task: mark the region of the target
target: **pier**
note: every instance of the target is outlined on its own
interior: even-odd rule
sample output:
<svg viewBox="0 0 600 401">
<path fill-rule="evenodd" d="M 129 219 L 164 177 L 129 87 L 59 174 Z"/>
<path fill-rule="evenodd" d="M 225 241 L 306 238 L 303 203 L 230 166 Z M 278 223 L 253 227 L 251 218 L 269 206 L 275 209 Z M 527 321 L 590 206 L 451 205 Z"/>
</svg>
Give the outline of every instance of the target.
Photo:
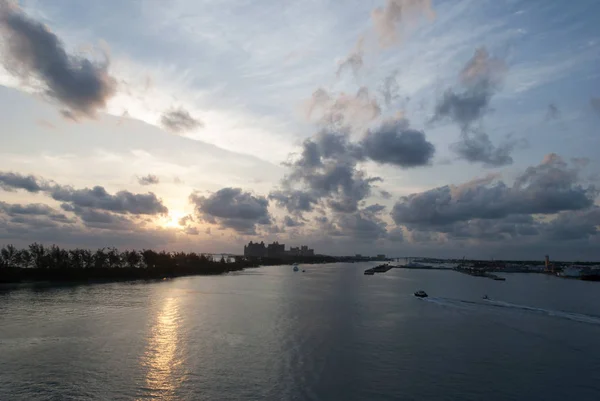
<svg viewBox="0 0 600 401">
<path fill-rule="evenodd" d="M 489 272 L 485 270 L 476 268 L 456 267 L 452 270 L 465 274 L 478 277 L 483 277 L 488 278 L 499 281 L 505 281 L 505 278 Z"/>
<path fill-rule="evenodd" d="M 384 273 L 388 271 L 392 268 L 395 267 L 388 264 L 383 264 L 372 268 L 365 270 L 364 274 L 367 275 L 373 275 L 376 273 Z"/>
</svg>

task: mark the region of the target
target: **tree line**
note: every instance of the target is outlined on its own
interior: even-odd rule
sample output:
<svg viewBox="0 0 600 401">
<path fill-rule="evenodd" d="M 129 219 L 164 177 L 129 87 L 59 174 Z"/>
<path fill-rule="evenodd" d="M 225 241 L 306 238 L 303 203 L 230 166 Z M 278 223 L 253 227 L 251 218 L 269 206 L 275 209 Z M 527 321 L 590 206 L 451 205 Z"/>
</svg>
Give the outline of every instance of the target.
<svg viewBox="0 0 600 401">
<path fill-rule="evenodd" d="M 222 257 L 218 260 L 209 255 L 192 252 L 157 252 L 149 249 L 120 251 L 115 248 L 100 248 L 95 251 L 80 248 L 72 249 L 64 249 L 54 245 L 50 246 L 34 243 L 21 250 L 10 244 L 0 249 L 0 283 L 13 283 L 33 281 L 106 281 L 146 279 L 159 279 L 190 275 L 216 275 L 251 267 L 297 263 L 332 263 L 338 261 L 334 257 L 322 255 L 279 258 L 250 258 L 239 256 L 226 259 Z"/>
<path fill-rule="evenodd" d="M 239 256 L 230 261 L 223 258 L 216 260 L 209 255 L 195 253 L 156 251 L 145 249 L 141 251 L 133 250 L 120 251 L 115 248 L 102 248 L 95 251 L 87 249 L 64 249 L 55 245 L 49 246 L 35 243 L 24 249 L 18 249 L 11 244 L 0 249 L 0 282 L 43 281 L 115 280 L 142 279 L 152 279 L 201 274 L 220 274 L 256 266 L 256 262 Z"/>
</svg>

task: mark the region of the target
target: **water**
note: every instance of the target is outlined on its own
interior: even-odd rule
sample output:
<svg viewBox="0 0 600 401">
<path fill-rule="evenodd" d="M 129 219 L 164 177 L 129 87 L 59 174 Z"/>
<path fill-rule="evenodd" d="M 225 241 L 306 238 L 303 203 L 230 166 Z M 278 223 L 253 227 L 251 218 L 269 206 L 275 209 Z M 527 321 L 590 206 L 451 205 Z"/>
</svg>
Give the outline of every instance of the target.
<svg viewBox="0 0 600 401">
<path fill-rule="evenodd" d="M 367 264 L 301 266 L 308 271 L 294 273 L 290 266 L 262 268 L 220 277 L 191 277 L 159 282 L 27 288 L 0 292 L 0 400 L 370 400 L 600 400 L 600 283 L 582 282 L 532 274 L 509 274 L 505 282 L 473 277 L 454 272 L 394 269 L 383 275 L 363 276 Z M 416 289 L 425 289 L 431 297 L 423 300 L 411 296 Z"/>
</svg>

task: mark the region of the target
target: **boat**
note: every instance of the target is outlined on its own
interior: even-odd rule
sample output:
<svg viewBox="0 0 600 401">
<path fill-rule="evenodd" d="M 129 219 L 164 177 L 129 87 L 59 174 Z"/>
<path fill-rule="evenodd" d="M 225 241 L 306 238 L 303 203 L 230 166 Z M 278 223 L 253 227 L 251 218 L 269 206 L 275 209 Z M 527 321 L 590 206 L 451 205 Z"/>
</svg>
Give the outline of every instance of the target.
<svg viewBox="0 0 600 401">
<path fill-rule="evenodd" d="M 294 263 L 293 266 L 293 271 L 296 272 L 299 270 L 298 264 L 296 263 Z"/>
<path fill-rule="evenodd" d="M 302 272 L 306 272 L 305 268 L 304 270 L 303 268 Z"/>
<path fill-rule="evenodd" d="M 364 275 L 374 275 L 375 273 L 374 271 L 369 269 L 370 270 L 366 270 L 364 273 Z"/>
<path fill-rule="evenodd" d="M 423 298 L 428 297 L 427 292 L 426 294 L 423 290 L 419 290 L 414 293 L 414 296 L 421 298 Z"/>
<path fill-rule="evenodd" d="M 500 281 L 505 281 L 506 279 L 504 277 L 496 276 L 492 278 L 495 280 Z"/>
<path fill-rule="evenodd" d="M 482 297 L 484 300 L 488 300 L 489 298 L 487 294 Z"/>
</svg>

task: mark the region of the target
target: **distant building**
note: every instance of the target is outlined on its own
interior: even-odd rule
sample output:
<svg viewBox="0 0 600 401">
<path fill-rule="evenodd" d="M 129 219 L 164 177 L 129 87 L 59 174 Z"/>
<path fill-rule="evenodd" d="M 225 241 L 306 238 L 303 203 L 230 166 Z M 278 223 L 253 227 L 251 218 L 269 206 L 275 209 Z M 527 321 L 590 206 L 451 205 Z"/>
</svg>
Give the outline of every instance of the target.
<svg viewBox="0 0 600 401">
<path fill-rule="evenodd" d="M 266 257 L 267 255 L 267 249 L 265 246 L 264 242 L 258 243 L 253 243 L 251 240 L 250 243 L 246 246 L 244 246 L 244 256 L 247 257 Z"/>
<path fill-rule="evenodd" d="M 285 249 L 285 244 L 279 244 L 277 241 L 271 244 L 265 245 L 264 242 L 254 243 L 251 241 L 248 245 L 244 246 L 244 257 L 260 257 L 279 258 L 290 257 L 311 256 L 315 255 L 314 249 L 310 249 L 306 244 L 299 247 L 291 247 L 287 252 Z"/>
<path fill-rule="evenodd" d="M 362 258 L 362 255 L 360 254 L 355 254 L 355 257 L 358 258 Z"/>
<path fill-rule="evenodd" d="M 378 254 L 377 257 L 379 259 L 385 259 L 385 254 Z"/>
<path fill-rule="evenodd" d="M 267 257 L 272 258 L 277 258 L 285 256 L 285 244 L 279 244 L 277 241 L 267 246 Z"/>
<path fill-rule="evenodd" d="M 308 246 L 301 246 L 300 252 L 300 256 L 314 256 L 314 249 L 309 249 Z"/>
</svg>

